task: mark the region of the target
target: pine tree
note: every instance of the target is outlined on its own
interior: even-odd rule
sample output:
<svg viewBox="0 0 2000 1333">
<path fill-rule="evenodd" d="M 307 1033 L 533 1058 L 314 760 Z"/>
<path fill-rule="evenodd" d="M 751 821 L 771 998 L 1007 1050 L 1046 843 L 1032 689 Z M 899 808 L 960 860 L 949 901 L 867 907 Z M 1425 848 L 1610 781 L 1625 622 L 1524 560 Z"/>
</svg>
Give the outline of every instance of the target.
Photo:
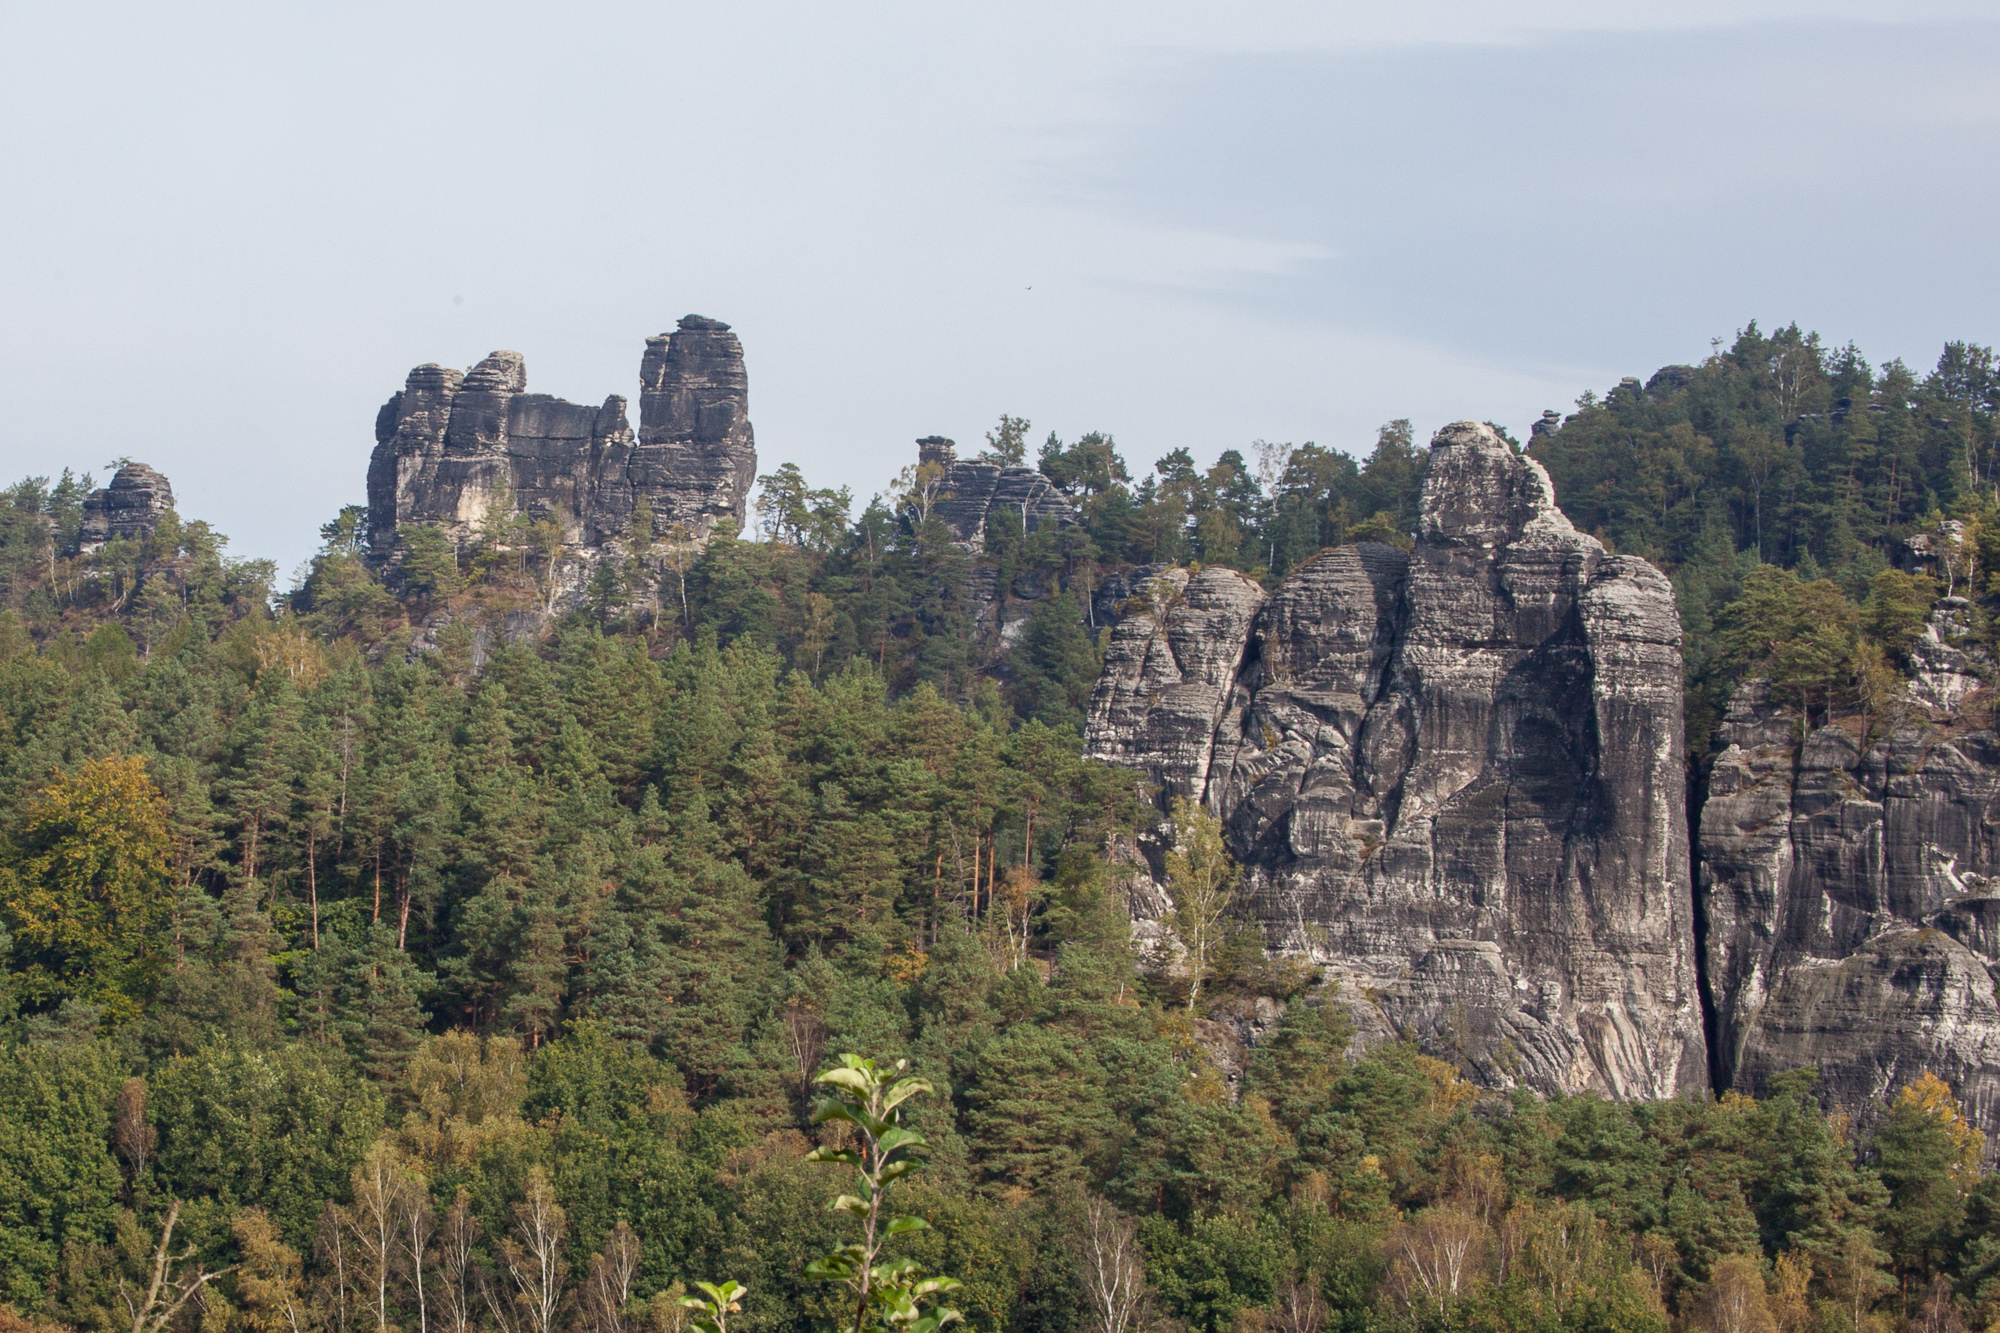
<svg viewBox="0 0 2000 1333">
<path fill-rule="evenodd" d="M 1021 643 L 1010 656 L 1015 665 L 1014 706 L 1023 717 L 1034 718 L 1053 727 L 1067 725 L 1081 732 L 1091 692 L 1101 671 L 1095 643 L 1084 626 L 1082 613 L 1074 596 L 1059 595 L 1040 602 L 1030 614 Z"/>
<path fill-rule="evenodd" d="M 1964 1196 L 1977 1181 L 1984 1137 L 1964 1120 L 1948 1085 L 1927 1072 L 1899 1092 L 1873 1142 L 1878 1172 L 1890 1196 L 1882 1217 L 1882 1233 L 1891 1258 L 1906 1277 L 1927 1277 L 1949 1263 L 1964 1213 Z"/>
<path fill-rule="evenodd" d="M 1354 1036 L 1352 1022 L 1334 1005 L 1332 994 L 1298 998 L 1290 1003 L 1277 1030 L 1254 1049 L 1246 1072 L 1245 1091 L 1266 1098 L 1278 1123 L 1295 1134 L 1313 1116 L 1330 1108 L 1334 1085 L 1346 1064 L 1346 1051 Z"/>
<path fill-rule="evenodd" d="M 237 831 L 238 866 L 243 877 L 261 896 L 270 896 L 259 883 L 260 872 L 268 876 L 277 854 L 284 847 L 292 804 L 292 781 L 298 765 L 297 753 L 303 704 L 289 676 L 280 671 L 264 671 L 259 678 L 256 692 L 231 737 L 228 773 L 215 786 L 224 808 Z"/>
<path fill-rule="evenodd" d="M 516 759 L 516 748 L 508 717 L 505 687 L 495 683 L 485 685 L 471 699 L 457 748 L 457 769 L 464 802 L 463 869 L 485 876 L 522 876 L 529 872 L 540 839 L 544 808 L 531 772 Z"/>
<path fill-rule="evenodd" d="M 597 955 L 600 977 L 619 967 L 617 984 L 600 985 L 596 1011 L 611 1021 L 615 1033 L 646 1041 L 680 1069 L 691 1093 L 704 1102 L 716 1095 L 725 1077 L 748 1062 L 748 1034 L 770 1003 L 780 969 L 780 955 L 764 921 L 757 885 L 738 867 L 709 853 L 716 834 L 698 800 L 676 821 L 665 845 L 640 850 L 626 870 L 609 919 L 618 921 L 629 962 Z"/>
<path fill-rule="evenodd" d="M 341 967 L 332 1017 L 334 1030 L 372 1081 L 384 1087 L 399 1083 L 431 1016 L 420 1006 L 432 987 L 432 980 L 397 943 L 395 929 L 387 922 L 376 922 L 330 961 Z"/>
<path fill-rule="evenodd" d="M 988 1180 L 1025 1190 L 1081 1183 L 1103 1173 L 1118 1130 L 1117 1116 L 1105 1093 L 1108 1076 L 1088 1042 L 1062 1029 L 1029 1023 L 1012 1025 L 981 1046 L 959 1075 L 959 1091 L 966 1105 L 965 1120 L 981 1172 Z"/>
</svg>

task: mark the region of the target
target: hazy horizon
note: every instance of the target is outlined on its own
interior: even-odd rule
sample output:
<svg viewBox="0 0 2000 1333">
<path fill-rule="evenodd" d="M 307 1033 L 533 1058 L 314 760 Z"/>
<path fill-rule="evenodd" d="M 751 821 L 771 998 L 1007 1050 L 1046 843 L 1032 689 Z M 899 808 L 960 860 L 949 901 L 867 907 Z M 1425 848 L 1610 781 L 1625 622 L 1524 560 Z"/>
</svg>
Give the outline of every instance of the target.
<svg viewBox="0 0 2000 1333">
<path fill-rule="evenodd" d="M 1925 370 L 1946 339 L 1998 342 L 2000 261 L 1982 240 L 1997 199 L 1999 9 L 1992 3 L 1909 5 L 1895 24 L 1862 3 L 1592 5 L 1546 0 L 1497 19 L 1469 3 L 1403 7 L 1388 16 L 1309 5 L 1024 7 L 963 15 L 910 5 L 593 6 L 551 14 L 526 7 L 18 11 L 0 63 L 4 316 L 0 321 L 0 482 L 130 455 L 168 474 L 184 515 L 206 519 L 288 578 L 340 504 L 361 502 L 376 409 L 422 361 L 467 366 L 497 347 L 525 354 L 530 389 L 586 402 L 635 393 L 642 342 L 691 311 L 728 321 L 744 339 L 762 472 L 795 461 L 814 484 L 878 491 L 931 432 L 973 447 L 1002 411 L 1031 418 L 1035 435 L 1111 431 L 1136 469 L 1178 446 L 1204 460 L 1262 437 L 1365 451 L 1382 420 L 1494 419 L 1520 432 L 1543 410 L 1669 362 L 1694 360 L 1749 321 L 1800 324 Z"/>
</svg>

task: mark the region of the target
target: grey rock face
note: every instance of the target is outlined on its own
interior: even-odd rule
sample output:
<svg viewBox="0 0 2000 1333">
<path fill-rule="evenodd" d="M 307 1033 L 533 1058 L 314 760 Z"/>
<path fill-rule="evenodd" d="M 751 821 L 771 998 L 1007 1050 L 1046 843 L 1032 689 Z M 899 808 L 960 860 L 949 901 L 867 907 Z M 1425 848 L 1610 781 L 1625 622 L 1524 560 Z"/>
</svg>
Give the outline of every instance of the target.
<svg viewBox="0 0 2000 1333">
<path fill-rule="evenodd" d="M 1913 700 L 1935 710 L 1954 713 L 1991 673 L 1992 663 L 1983 650 L 1968 651 L 1958 646 L 1971 627 L 1967 624 L 1970 602 L 1963 597 L 1943 597 L 1927 616 L 1923 632 L 1909 649 L 1911 676 L 1908 693 Z"/>
<path fill-rule="evenodd" d="M 528 392 L 524 359 L 518 352 L 495 352 L 465 374 L 435 365 L 418 366 L 379 413 L 367 484 L 370 528 L 378 550 L 388 551 L 400 524 L 435 523 L 460 545 L 472 541 L 489 515 L 501 507 L 535 519 L 558 518 L 578 567 L 573 580 L 580 588 L 591 564 L 625 543 L 641 496 L 653 510 L 653 532 L 664 539 L 680 524 L 691 540 L 704 540 L 720 518 L 742 519 L 757 467 L 741 345 L 726 323 L 688 315 L 674 332 L 649 339 L 641 366 L 640 426 L 636 436 L 626 418 L 626 399 L 614 394 L 596 408 Z"/>
<path fill-rule="evenodd" d="M 174 508 L 174 496 L 167 478 L 146 464 L 128 463 L 117 471 L 108 487 L 93 491 L 84 501 L 78 536 L 78 549 L 82 554 L 97 551 L 115 537 L 142 540 L 151 535 L 161 518 Z"/>
<path fill-rule="evenodd" d="M 1046 525 L 1066 526 L 1076 522 L 1077 516 L 1065 497 L 1044 475 L 1032 468 L 957 459 L 954 441 L 938 435 L 917 440 L 920 464 L 936 464 L 944 469 L 934 511 L 952 533 L 955 541 L 975 554 L 983 550 L 988 517 L 1003 508 L 1018 517 L 1023 532 L 1033 532 Z"/>
<path fill-rule="evenodd" d="M 1036 469 L 957 459 L 955 442 L 939 435 L 918 439 L 919 484 L 930 490 L 932 512 L 950 532 L 954 544 L 973 558 L 964 589 L 968 610 L 982 640 L 995 651 L 1013 646 L 1023 632 L 1029 612 L 1026 603 L 1045 597 L 1051 589 L 1039 586 L 1036 574 L 1026 574 L 1004 589 L 999 583 L 996 570 L 977 561 L 984 554 L 988 523 L 995 513 L 1009 513 L 1023 532 L 1076 523 L 1077 514 L 1059 490 Z"/>
<path fill-rule="evenodd" d="M 1270 945 L 1328 963 L 1367 1039 L 1413 1036 L 1489 1083 L 1653 1098 L 1704 1085 L 1707 1075 L 1694 955 L 1682 767 L 1680 631 L 1669 582 L 1643 560 L 1608 555 L 1557 510 L 1546 473 L 1483 426 L 1461 421 L 1433 439 L 1415 552 L 1368 544 L 1321 553 L 1271 594 L 1229 570 L 1154 579 L 1153 608 L 1117 625 L 1090 711 L 1088 752 L 1144 774 L 1163 811 L 1174 794 L 1201 800 L 1222 817 L 1244 874 L 1243 892 Z M 1134 898 L 1166 906 L 1159 870 L 1170 830 L 1163 825 L 1140 842 L 1155 881 Z"/>
<path fill-rule="evenodd" d="M 1778 711 L 1761 681 L 1740 687 L 1720 730 L 1699 836 L 1699 879 L 1707 915 L 1707 955 L 1721 1073 L 1730 1086 L 1756 1092 L 1783 1069 L 1812 1064 L 1838 1102 L 1864 1117 L 1892 1089 L 1929 1070 L 1951 1082 L 1973 1119 L 1989 1128 L 2000 1124 L 2000 1008 L 1994 988 L 2000 956 L 2000 736 L 1912 719 L 1865 743 L 1841 726 L 1822 727 L 1801 740 L 1796 717 Z"/>
<path fill-rule="evenodd" d="M 747 380 L 741 343 L 725 322 L 691 315 L 680 320 L 676 332 L 649 338 L 642 366 L 641 416 L 636 448 L 626 465 L 628 489 L 607 496 L 608 512 L 615 518 L 622 495 L 645 493 L 655 512 L 655 531 L 664 534 L 679 522 L 696 536 L 705 537 L 716 521 L 728 516 L 741 525 L 757 468 L 754 439 L 747 408 Z"/>
</svg>

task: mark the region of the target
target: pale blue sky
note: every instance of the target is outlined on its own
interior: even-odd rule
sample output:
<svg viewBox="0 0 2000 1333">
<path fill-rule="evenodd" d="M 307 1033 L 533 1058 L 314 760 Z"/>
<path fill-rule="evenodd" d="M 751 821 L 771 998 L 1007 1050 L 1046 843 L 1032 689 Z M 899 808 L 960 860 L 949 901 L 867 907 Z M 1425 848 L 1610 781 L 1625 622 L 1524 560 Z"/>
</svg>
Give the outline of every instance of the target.
<svg viewBox="0 0 2000 1333">
<path fill-rule="evenodd" d="M 1863 3 L 1803 0 L 1396 5 L 1012 3 L 983 11 L 851 0 L 841 4 L 0 6 L 0 477 L 89 467 L 129 454 L 169 473 L 182 507 L 288 571 L 311 551 L 318 523 L 361 495 L 375 409 L 422 360 L 465 366 L 496 347 L 525 352 L 531 388 L 590 402 L 635 388 L 642 341 L 690 311 L 730 320 L 745 340 L 763 468 L 795 460 L 815 483 L 877 490 L 932 431 L 973 444 L 1002 410 L 1066 435 L 1109 429 L 1138 466 L 1179 445 L 1205 458 L 1261 437 L 1365 448 L 1382 419 L 1493 418 L 1517 427 L 1585 390 L 1699 354 L 1747 320 L 1799 320 L 1871 354 L 1929 365 L 1946 337 L 2000 342 L 2000 2 Z"/>
</svg>

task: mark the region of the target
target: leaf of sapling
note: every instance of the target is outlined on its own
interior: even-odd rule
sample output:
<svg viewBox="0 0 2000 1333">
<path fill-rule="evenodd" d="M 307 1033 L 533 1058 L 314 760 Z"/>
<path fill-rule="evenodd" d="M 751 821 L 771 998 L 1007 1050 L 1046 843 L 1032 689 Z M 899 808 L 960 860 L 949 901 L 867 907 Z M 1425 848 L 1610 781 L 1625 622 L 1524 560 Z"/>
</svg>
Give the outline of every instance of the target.
<svg viewBox="0 0 2000 1333">
<path fill-rule="evenodd" d="M 884 1232 L 885 1238 L 927 1229 L 929 1225 L 924 1219 L 912 1216 L 898 1216 L 889 1221 Z"/>
<path fill-rule="evenodd" d="M 866 1073 L 852 1068 L 835 1068 L 824 1071 L 814 1079 L 815 1083 L 852 1090 L 856 1093 L 865 1096 L 871 1089 L 871 1081 Z"/>
<path fill-rule="evenodd" d="M 932 1086 L 925 1080 L 914 1076 L 899 1081 L 888 1090 L 883 1099 L 884 1110 L 892 1109 L 915 1094 L 933 1092 Z"/>
<path fill-rule="evenodd" d="M 919 1133 L 896 1126 L 891 1128 L 878 1139 L 878 1150 L 884 1157 L 900 1149 L 925 1146 L 925 1141 Z"/>
<path fill-rule="evenodd" d="M 858 1125 L 862 1122 L 858 1117 L 866 1114 L 848 1103 L 831 1098 L 820 1100 L 812 1114 L 812 1123 L 818 1124 L 833 1120 L 844 1120 Z"/>
</svg>

